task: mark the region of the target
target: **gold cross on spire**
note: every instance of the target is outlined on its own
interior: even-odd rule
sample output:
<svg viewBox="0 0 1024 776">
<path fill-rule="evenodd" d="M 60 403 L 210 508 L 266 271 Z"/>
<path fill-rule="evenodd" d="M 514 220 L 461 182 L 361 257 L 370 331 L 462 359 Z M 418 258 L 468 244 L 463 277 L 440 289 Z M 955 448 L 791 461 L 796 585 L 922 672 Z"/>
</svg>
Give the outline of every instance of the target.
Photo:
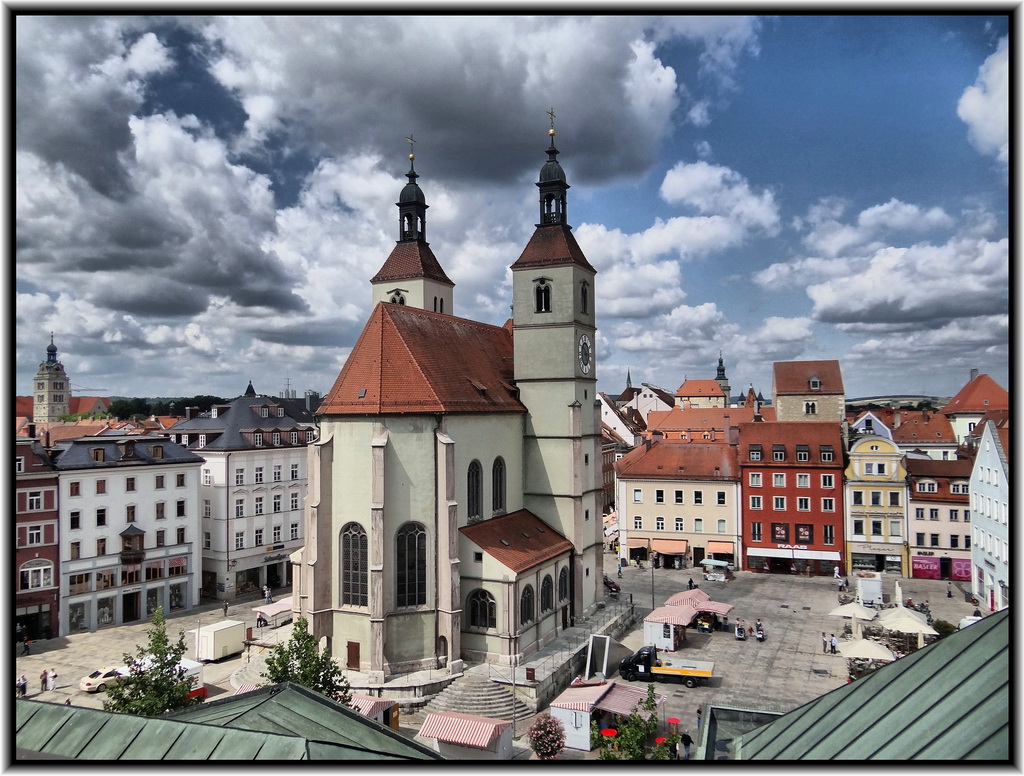
<svg viewBox="0 0 1024 776">
<path fill-rule="evenodd" d="M 415 158 L 414 151 L 414 145 L 415 141 L 412 135 L 405 137 L 405 139 L 409 142 L 410 146 L 410 152 L 409 157 L 411 161 Z"/>
<path fill-rule="evenodd" d="M 553 107 L 546 112 L 549 117 L 550 121 L 550 126 L 549 135 L 555 135 L 554 123 L 554 119 L 556 118 Z"/>
</svg>

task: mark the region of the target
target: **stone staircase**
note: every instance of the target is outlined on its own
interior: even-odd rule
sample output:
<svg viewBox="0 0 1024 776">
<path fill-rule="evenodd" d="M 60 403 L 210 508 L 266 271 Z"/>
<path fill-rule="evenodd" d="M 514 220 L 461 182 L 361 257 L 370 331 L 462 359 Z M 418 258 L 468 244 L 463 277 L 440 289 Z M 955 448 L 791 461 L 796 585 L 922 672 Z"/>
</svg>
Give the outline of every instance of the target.
<svg viewBox="0 0 1024 776">
<path fill-rule="evenodd" d="M 502 685 L 476 673 L 465 673 L 430 700 L 422 709 L 423 714 L 439 711 L 453 711 L 511 721 L 513 717 L 513 696 L 511 691 Z M 515 718 L 521 720 L 534 714 L 532 709 L 515 697 Z"/>
</svg>

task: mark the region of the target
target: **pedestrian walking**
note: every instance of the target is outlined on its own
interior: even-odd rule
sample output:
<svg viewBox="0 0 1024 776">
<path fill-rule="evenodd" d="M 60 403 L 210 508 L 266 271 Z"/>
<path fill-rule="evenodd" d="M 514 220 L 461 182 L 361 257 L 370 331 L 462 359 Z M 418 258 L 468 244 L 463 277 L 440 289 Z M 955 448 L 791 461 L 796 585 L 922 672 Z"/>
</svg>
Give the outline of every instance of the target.
<svg viewBox="0 0 1024 776">
<path fill-rule="evenodd" d="M 837 565 L 835 566 L 834 567 L 834 578 L 836 579 L 840 579 L 840 570 L 838 565 Z"/>
<path fill-rule="evenodd" d="M 67 700 L 66 698 L 64 705 L 67 706 L 71 706 L 72 704 L 70 700 L 70 698 L 68 698 Z"/>
<path fill-rule="evenodd" d="M 838 641 L 834 634 L 831 634 L 830 644 L 831 650 L 831 654 L 836 654 L 836 649 L 838 645 Z"/>
<path fill-rule="evenodd" d="M 691 755 L 691 747 L 693 744 L 693 739 L 689 736 L 688 732 L 684 731 L 681 737 L 681 743 L 683 747 L 684 755 L 683 760 L 689 760 Z"/>
<path fill-rule="evenodd" d="M 23 656 L 30 655 L 30 646 L 32 643 L 30 639 L 26 639 L 23 644 L 23 648 L 21 654 Z"/>
<path fill-rule="evenodd" d="M 225 618 L 228 614 L 228 602 L 225 600 L 222 607 Z"/>
<path fill-rule="evenodd" d="M 56 680 L 58 675 L 56 671 L 51 668 L 46 680 L 46 687 L 47 691 L 53 691 L 55 687 Z"/>
<path fill-rule="evenodd" d="M 17 696 L 22 697 L 26 697 L 27 689 L 27 678 L 23 675 L 17 679 L 16 684 L 17 692 Z"/>
<path fill-rule="evenodd" d="M 953 596 L 952 588 L 952 584 L 950 580 L 947 583 L 947 598 L 952 598 Z"/>
<path fill-rule="evenodd" d="M 24 634 L 22 626 L 19 622 L 16 625 L 16 636 L 18 643 L 22 642 L 24 638 Z"/>
<path fill-rule="evenodd" d="M 823 648 L 823 654 L 828 652 L 829 643 L 824 631 L 821 635 Z"/>
<path fill-rule="evenodd" d="M 40 675 L 40 692 L 45 692 L 47 688 L 48 671 L 44 668 Z"/>
<path fill-rule="evenodd" d="M 694 587 L 694 583 L 692 579 L 692 577 L 690 577 L 688 581 L 688 590 L 692 590 Z"/>
<path fill-rule="evenodd" d="M 698 705 L 696 712 L 697 722 L 698 731 L 701 725 L 702 713 L 702 706 Z"/>
</svg>

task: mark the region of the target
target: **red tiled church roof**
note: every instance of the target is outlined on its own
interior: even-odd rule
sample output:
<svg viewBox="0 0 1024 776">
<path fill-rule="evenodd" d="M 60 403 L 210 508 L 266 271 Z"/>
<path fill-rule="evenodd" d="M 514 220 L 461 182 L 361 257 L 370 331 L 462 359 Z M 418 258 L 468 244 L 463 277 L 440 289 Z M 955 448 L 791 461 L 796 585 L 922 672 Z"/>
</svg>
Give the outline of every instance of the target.
<svg viewBox="0 0 1024 776">
<path fill-rule="evenodd" d="M 618 477 L 633 477 L 657 479 L 708 479 L 735 480 L 739 475 L 736 446 L 719 443 L 695 443 L 662 441 L 652 444 L 649 450 L 644 445 L 631 451 L 615 463 L 615 470 Z"/>
<path fill-rule="evenodd" d="M 675 396 L 679 397 L 702 396 L 714 396 L 716 397 L 725 396 L 724 392 L 719 384 L 714 380 L 701 380 L 691 379 L 685 381 L 676 391 Z"/>
<path fill-rule="evenodd" d="M 1008 409 L 1008 392 L 997 383 L 987 374 L 978 375 L 967 383 L 949 402 L 941 411 L 945 415 L 968 412 L 968 413 L 985 412 L 991 410 Z"/>
<path fill-rule="evenodd" d="M 426 242 L 398 242 L 382 267 L 370 282 L 384 282 L 421 277 L 454 286 L 453 282 L 449 279 Z"/>
<path fill-rule="evenodd" d="M 526 412 L 512 383 L 514 377 L 512 336 L 508 329 L 401 305 L 380 302 L 375 308 L 333 386 L 318 410 L 321 415 L 456 412 Z"/>
<path fill-rule="evenodd" d="M 798 361 L 774 362 L 773 369 L 774 391 L 776 395 L 801 395 L 810 393 L 829 394 L 845 394 L 840 367 L 839 360 L 822 360 L 818 361 Z M 812 377 L 817 377 L 820 382 L 820 388 L 813 391 L 809 388 L 809 382 Z"/>
<path fill-rule="evenodd" d="M 576 264 L 593 272 L 597 272 L 588 261 L 571 231 L 571 227 L 564 224 L 541 226 L 537 228 L 520 257 L 512 266 L 513 269 L 529 267 L 556 266 Z"/>
<path fill-rule="evenodd" d="M 460 532 L 484 551 L 514 572 L 519 573 L 569 551 L 574 547 L 571 542 L 528 510 L 523 509 L 503 516 L 482 521 L 461 528 Z"/>
</svg>

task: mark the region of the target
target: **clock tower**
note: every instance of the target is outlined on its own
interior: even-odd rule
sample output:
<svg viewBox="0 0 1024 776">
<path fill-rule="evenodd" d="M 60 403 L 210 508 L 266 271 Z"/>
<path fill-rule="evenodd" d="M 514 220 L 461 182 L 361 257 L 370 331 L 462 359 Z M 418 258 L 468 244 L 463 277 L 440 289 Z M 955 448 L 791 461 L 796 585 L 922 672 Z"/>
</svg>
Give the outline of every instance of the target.
<svg viewBox="0 0 1024 776">
<path fill-rule="evenodd" d="M 585 613 L 596 604 L 602 584 L 603 535 L 600 508 L 601 467 L 600 450 L 600 405 L 596 390 L 595 313 L 595 271 L 578 244 L 566 220 L 566 193 L 569 187 L 554 144 L 553 113 L 548 156 L 537 183 L 540 193 L 540 222 L 522 254 L 513 265 L 513 328 L 515 379 L 522 403 L 529 409 L 524 434 L 524 506 L 566 536 L 574 544 L 573 614 Z"/>
<path fill-rule="evenodd" d="M 51 341 L 46 350 L 46 360 L 40 364 L 34 382 L 33 423 L 51 423 L 59 421 L 60 417 L 69 414 L 71 393 L 70 382 L 62 364 L 57 357 L 57 349 L 51 332 Z"/>
</svg>

